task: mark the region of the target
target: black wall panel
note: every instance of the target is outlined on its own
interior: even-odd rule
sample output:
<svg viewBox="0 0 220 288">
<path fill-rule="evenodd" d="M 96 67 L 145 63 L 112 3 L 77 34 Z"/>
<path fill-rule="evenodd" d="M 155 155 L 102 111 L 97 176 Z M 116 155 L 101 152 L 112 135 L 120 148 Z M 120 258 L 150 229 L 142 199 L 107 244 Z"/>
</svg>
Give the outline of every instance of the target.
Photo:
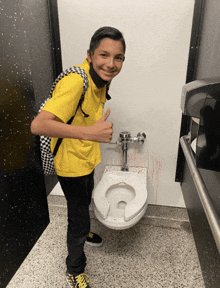
<svg viewBox="0 0 220 288">
<path fill-rule="evenodd" d="M 196 80 L 211 77 L 220 76 L 220 60 L 219 51 L 220 35 L 219 16 L 220 2 L 213 0 L 208 1 L 202 0 L 195 0 L 194 17 L 191 36 L 186 83 Z M 184 155 L 180 145 L 176 175 L 176 181 L 181 181 L 183 194 L 190 220 L 196 246 L 205 283 L 205 287 L 210 288 L 216 288 L 220 287 L 220 256 L 206 216 L 188 166 L 184 160 Z M 211 198 L 217 214 L 220 216 L 220 173 L 215 171 L 210 171 L 206 169 L 199 169 L 201 175 Z M 180 136 L 187 135 L 190 129 L 193 137 L 197 134 L 197 127 L 190 117 L 183 115 Z M 192 127 L 196 128 L 194 132 Z"/>
<path fill-rule="evenodd" d="M 31 122 L 36 115 L 41 102 L 48 97 L 49 91 L 56 74 L 54 62 L 56 62 L 54 51 L 54 43 L 52 33 L 53 26 L 51 20 L 51 1 L 43 0 L 1 0 L 0 5 L 0 267 L 0 288 L 5 287 L 49 223 L 49 217 L 47 201 L 47 196 L 57 181 L 56 177 L 46 177 L 46 183 L 41 167 L 39 144 L 39 136 L 31 135 L 30 128 Z"/>
</svg>

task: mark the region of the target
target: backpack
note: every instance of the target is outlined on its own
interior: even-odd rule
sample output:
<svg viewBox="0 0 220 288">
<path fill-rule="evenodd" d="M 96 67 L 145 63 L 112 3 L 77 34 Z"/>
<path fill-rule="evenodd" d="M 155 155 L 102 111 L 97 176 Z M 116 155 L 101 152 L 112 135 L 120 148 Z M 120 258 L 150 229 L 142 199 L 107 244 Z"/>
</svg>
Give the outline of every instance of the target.
<svg viewBox="0 0 220 288">
<path fill-rule="evenodd" d="M 62 142 L 63 139 L 61 138 L 58 139 L 53 152 L 52 154 L 51 150 L 51 146 L 50 148 L 51 141 L 51 137 L 40 135 L 40 144 L 41 156 L 43 171 L 45 175 L 49 175 L 56 174 L 54 166 L 54 159 L 57 153 L 59 147 Z M 62 78 L 70 73 L 76 73 L 80 75 L 83 79 L 84 83 L 83 92 L 74 115 L 72 117 L 67 123 L 67 124 L 71 124 L 74 118 L 79 107 L 80 107 L 84 117 L 88 117 L 89 115 L 83 112 L 82 108 L 82 104 L 84 100 L 84 96 L 88 88 L 88 78 L 86 73 L 82 68 L 74 66 L 62 72 L 56 79 L 53 83 L 53 84 L 50 91 L 49 96 L 41 105 L 39 110 L 39 114 L 41 110 L 42 110 L 46 103 L 51 97 L 56 85 Z"/>
</svg>

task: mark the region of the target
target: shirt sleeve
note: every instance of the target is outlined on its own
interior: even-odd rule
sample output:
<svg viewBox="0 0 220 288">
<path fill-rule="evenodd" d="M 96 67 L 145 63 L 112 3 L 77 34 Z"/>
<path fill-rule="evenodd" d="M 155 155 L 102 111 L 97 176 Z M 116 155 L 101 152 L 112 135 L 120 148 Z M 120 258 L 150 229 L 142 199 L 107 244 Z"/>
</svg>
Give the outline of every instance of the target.
<svg viewBox="0 0 220 288">
<path fill-rule="evenodd" d="M 51 99 L 49 99 L 42 110 L 48 111 L 49 112 L 53 114 L 59 118 L 65 123 L 67 123 L 75 113 L 80 99 L 83 92 L 83 80 L 81 76 L 76 73 L 72 73 L 65 76 L 57 83 L 52 95 Z"/>
</svg>

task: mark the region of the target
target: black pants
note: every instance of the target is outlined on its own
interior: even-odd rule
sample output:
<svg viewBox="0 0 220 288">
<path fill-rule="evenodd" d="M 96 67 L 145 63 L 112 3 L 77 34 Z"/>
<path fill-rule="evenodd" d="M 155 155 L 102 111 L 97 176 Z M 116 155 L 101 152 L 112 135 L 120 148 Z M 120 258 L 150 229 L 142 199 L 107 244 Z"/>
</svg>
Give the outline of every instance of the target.
<svg viewBox="0 0 220 288">
<path fill-rule="evenodd" d="M 85 176 L 77 177 L 64 177 L 58 176 L 59 181 L 67 201 L 68 217 L 67 241 L 68 255 L 66 259 L 67 269 L 68 273 L 72 274 L 76 276 L 84 272 L 86 264 L 86 257 L 84 251 L 84 244 L 87 237 L 90 231 L 90 223 L 89 206 L 91 202 L 92 192 L 94 185 L 94 171 L 90 174 Z"/>
</svg>

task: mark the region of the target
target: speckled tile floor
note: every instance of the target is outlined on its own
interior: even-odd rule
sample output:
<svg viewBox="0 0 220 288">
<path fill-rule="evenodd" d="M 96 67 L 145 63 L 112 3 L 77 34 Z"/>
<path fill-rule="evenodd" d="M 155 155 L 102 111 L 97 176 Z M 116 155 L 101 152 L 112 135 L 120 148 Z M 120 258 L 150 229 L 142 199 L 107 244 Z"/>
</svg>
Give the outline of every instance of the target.
<svg viewBox="0 0 220 288">
<path fill-rule="evenodd" d="M 142 288 L 180 288 L 184 287 L 191 288 L 205 288 L 192 234 L 190 229 L 183 229 L 167 228 L 149 225 L 144 225 L 142 221 L 128 230 L 118 231 L 108 229 L 95 219 L 91 219 L 92 230 L 103 237 L 104 242 L 103 246 L 99 248 L 95 248 L 88 246 L 85 247 L 87 258 L 86 274 L 90 275 L 90 284 L 92 288 Z M 6 288 L 67 288 L 65 277 L 66 239 L 66 230 L 67 226 L 66 213 L 66 209 L 56 209 L 56 207 L 50 207 L 50 216 L 51 222 L 29 254 Z"/>
</svg>

